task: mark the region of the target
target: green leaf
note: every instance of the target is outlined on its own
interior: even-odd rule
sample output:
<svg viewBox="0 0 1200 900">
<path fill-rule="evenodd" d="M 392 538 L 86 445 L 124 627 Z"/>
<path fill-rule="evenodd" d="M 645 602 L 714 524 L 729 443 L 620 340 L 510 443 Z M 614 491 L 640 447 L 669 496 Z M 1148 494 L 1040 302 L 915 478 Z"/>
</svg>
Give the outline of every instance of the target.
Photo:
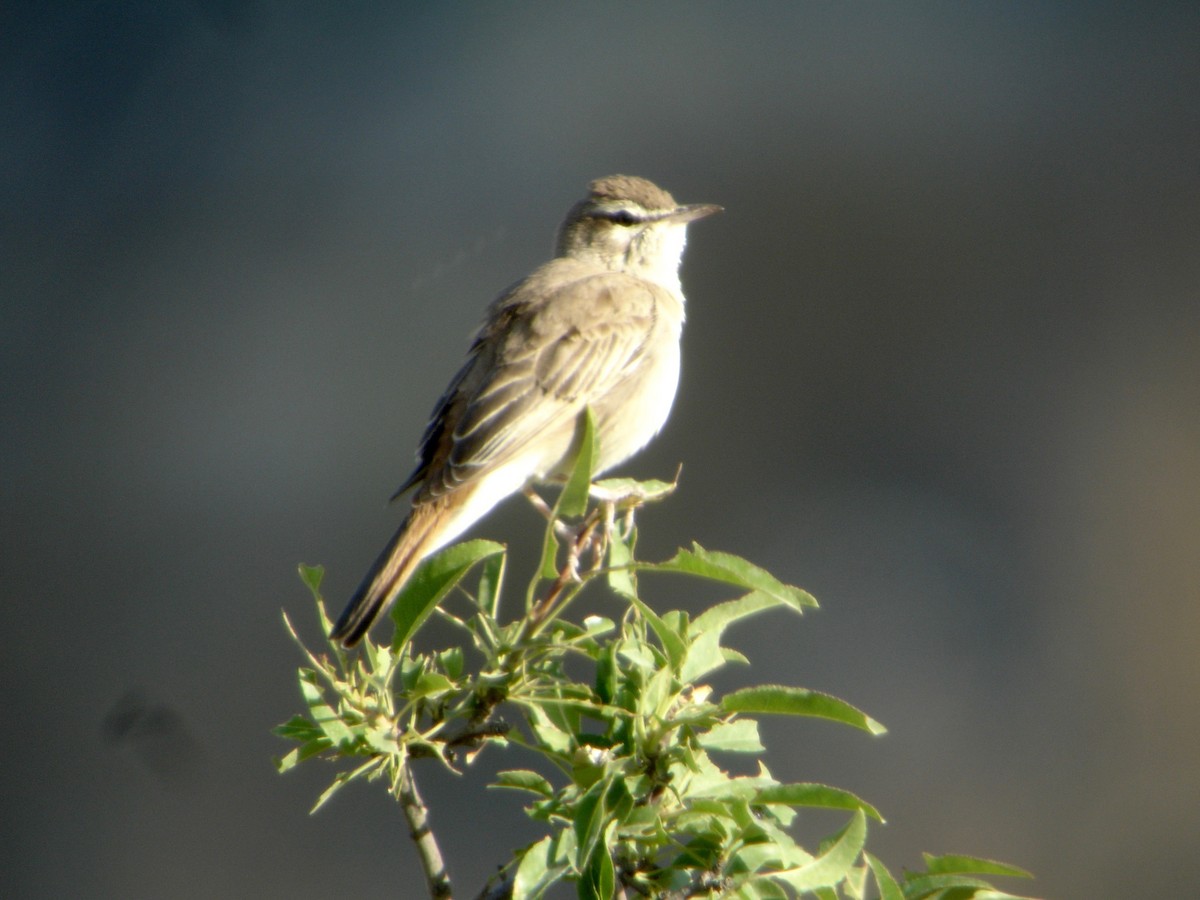
<svg viewBox="0 0 1200 900">
<path fill-rule="evenodd" d="M 675 696 L 672 690 L 674 679 L 671 669 L 666 666 L 657 670 L 646 682 L 637 700 L 636 710 L 640 715 L 661 721 Z"/>
<path fill-rule="evenodd" d="M 309 814 L 312 815 L 318 811 L 344 786 L 352 780 L 351 773 L 342 772 L 337 775 L 326 790 L 319 796 L 315 804 L 311 809 Z"/>
<path fill-rule="evenodd" d="M 625 598 L 638 609 L 650 625 L 659 639 L 668 658 L 671 670 L 675 672 L 679 671 L 686 652 L 686 646 L 682 637 L 648 606 L 636 596 L 631 595 Z"/>
<path fill-rule="evenodd" d="M 301 691 L 313 721 L 322 731 L 334 746 L 344 746 L 353 742 L 354 735 L 334 709 L 325 702 L 323 692 L 317 681 L 317 674 L 311 670 L 302 669 L 298 672 Z"/>
<path fill-rule="evenodd" d="M 299 752 L 299 747 L 290 751 L 284 757 L 274 759 L 274 763 L 278 772 L 282 774 L 297 766 L 301 760 Z"/>
<path fill-rule="evenodd" d="M 618 595 L 627 598 L 637 596 L 637 589 L 634 569 L 630 566 L 633 562 L 633 553 L 632 549 L 633 537 L 632 533 L 625 541 L 615 530 L 609 535 L 607 564 L 609 568 L 607 576 L 609 588 Z"/>
<path fill-rule="evenodd" d="M 455 686 L 446 676 L 436 672 L 424 672 L 418 676 L 411 688 L 405 694 L 406 700 L 440 696 L 453 690 Z"/>
<path fill-rule="evenodd" d="M 686 658 L 680 672 L 680 679 L 685 683 L 692 683 L 724 665 L 726 661 L 725 656 L 719 643 L 720 633 L 717 629 L 700 633 L 698 637 L 693 637 L 687 645 Z"/>
<path fill-rule="evenodd" d="M 286 772 L 308 759 L 326 752 L 330 750 L 332 745 L 329 740 L 323 737 L 319 737 L 304 743 L 291 751 L 283 757 L 273 760 L 280 775 Z"/>
<path fill-rule="evenodd" d="M 754 843 L 744 845 L 737 849 L 732 858 L 734 863 L 732 867 L 735 871 L 741 869 L 750 874 L 763 872 L 769 877 L 771 870 L 779 870 L 782 861 L 780 849 L 771 841 L 761 840 Z M 766 879 L 761 879 L 753 883 L 764 883 Z"/>
<path fill-rule="evenodd" d="M 929 874 L 941 874 L 962 873 L 1032 878 L 1032 874 L 1026 870 L 998 861 L 976 857 L 960 855 L 933 855 L 926 853 L 922 855 Z"/>
<path fill-rule="evenodd" d="M 991 890 L 992 886 L 984 880 L 960 874 L 919 874 L 907 876 L 903 889 L 906 898 L 921 898 L 947 891 L 958 889 L 970 889 L 974 891 Z M 970 897 L 976 894 L 964 892 L 965 896 Z"/>
<path fill-rule="evenodd" d="M 861 861 L 852 866 L 845 880 L 837 891 L 829 891 L 828 896 L 829 900 L 838 900 L 843 896 L 857 900 L 864 900 L 868 897 L 867 890 L 870 870 L 865 861 Z"/>
<path fill-rule="evenodd" d="M 570 473 L 556 505 L 556 516 L 571 518 L 582 516 L 587 510 L 592 475 L 598 456 L 598 446 L 594 419 L 590 408 L 586 408 L 581 416 L 577 430 L 578 449 Z"/>
<path fill-rule="evenodd" d="M 558 543 L 555 531 L 555 521 L 552 516 L 544 532 L 541 556 L 537 569 L 538 575 L 531 581 L 527 598 L 527 606 L 532 605 L 532 598 L 537 589 L 538 579 L 552 581 L 558 576 L 557 559 Z"/>
<path fill-rule="evenodd" d="M 730 778 L 726 776 L 719 780 L 706 779 L 702 782 L 688 787 L 687 798 L 690 806 L 697 810 L 712 813 L 719 813 L 726 816 L 730 815 L 730 811 L 726 804 L 735 801 L 749 801 L 754 795 L 754 787 L 740 778 Z M 709 801 L 719 801 L 720 806 L 705 805 Z"/>
<path fill-rule="evenodd" d="M 702 747 L 711 752 L 716 751 L 754 753 L 761 752 L 765 749 L 761 743 L 758 730 L 758 723 L 752 719 L 739 719 L 732 722 L 724 723 L 715 726 L 705 733 L 698 735 L 697 740 Z"/>
<path fill-rule="evenodd" d="M 638 639 L 627 639 L 617 645 L 618 656 L 638 670 L 644 673 L 651 673 L 661 668 L 662 662 L 662 654 L 656 650 L 653 646 Z"/>
<path fill-rule="evenodd" d="M 904 900 L 904 895 L 898 884 L 881 861 L 871 853 L 865 851 L 864 855 L 874 876 L 880 895 L 880 900 Z"/>
<path fill-rule="evenodd" d="M 507 770 L 497 773 L 495 782 L 492 787 L 527 791 L 545 797 L 553 797 L 554 789 L 548 780 L 538 773 L 528 770 Z"/>
<path fill-rule="evenodd" d="M 617 821 L 609 821 L 603 832 L 603 839 L 592 854 L 578 886 L 578 896 L 590 900 L 611 900 L 614 894 L 615 878 L 615 868 L 610 850 L 612 843 L 612 837 L 616 830 Z"/>
<path fill-rule="evenodd" d="M 339 773 L 330 785 L 320 796 L 310 811 L 310 815 L 314 814 L 330 800 L 341 787 L 361 777 L 369 775 L 372 771 L 382 766 L 385 761 L 385 757 L 377 757 L 369 760 L 365 763 L 352 771 Z"/>
<path fill-rule="evenodd" d="M 465 657 L 461 647 L 452 647 L 436 653 L 438 662 L 447 675 L 454 680 L 462 676 L 465 664 Z"/>
<path fill-rule="evenodd" d="M 639 480 L 626 477 L 615 477 L 595 481 L 594 487 L 608 496 L 633 499 L 640 503 L 654 502 L 665 498 L 675 491 L 678 482 L 667 482 L 655 479 Z"/>
<path fill-rule="evenodd" d="M 606 705 L 612 704 L 617 693 L 618 685 L 618 666 L 616 660 L 616 653 L 614 645 L 610 642 L 601 648 L 596 660 L 594 687 L 599 700 Z"/>
<path fill-rule="evenodd" d="M 832 887 L 841 882 L 860 854 L 866 838 L 866 822 L 864 813 L 860 809 L 854 813 L 850 822 L 825 853 L 805 865 L 772 874 L 776 879 L 784 882 L 797 891 L 811 891 L 821 887 Z"/>
<path fill-rule="evenodd" d="M 581 634 L 590 637 L 598 637 L 613 631 L 616 627 L 614 621 L 608 617 L 597 615 L 589 615 L 584 618 L 582 623 L 583 627 Z"/>
<path fill-rule="evenodd" d="M 558 881 L 568 868 L 573 849 L 572 836 L 569 831 L 544 838 L 524 850 L 519 856 L 520 860 L 513 881 L 512 900 L 538 900 L 546 890 Z"/>
<path fill-rule="evenodd" d="M 530 727 L 537 742 L 554 753 L 565 754 L 571 751 L 574 745 L 573 730 L 560 728 L 556 722 L 548 715 L 546 706 L 540 703 L 534 703 L 527 706 L 527 713 Z"/>
<path fill-rule="evenodd" d="M 750 873 L 758 872 L 765 879 L 778 877 L 781 872 L 790 873 L 810 865 L 816 861 L 814 857 L 794 842 L 790 835 L 767 822 L 750 819 L 751 824 L 742 826 L 742 833 L 761 831 L 758 842 L 744 847 L 736 853 L 736 861 Z M 787 876 L 778 880 L 788 883 Z"/>
<path fill-rule="evenodd" d="M 762 611 L 783 605 L 782 601 L 776 596 L 764 591 L 754 590 L 740 598 L 720 603 L 710 608 L 693 620 L 691 629 L 693 634 L 707 633 L 712 631 L 723 632 L 726 627 L 736 621 L 749 617 Z"/>
<path fill-rule="evenodd" d="M 608 842 L 603 838 L 627 816 L 635 803 L 623 779 L 610 771 L 605 777 L 599 780 L 591 787 L 577 805 L 573 825 L 577 846 L 576 863 L 581 872 L 587 872 L 594 864 L 594 857 L 598 855 L 609 856 Z"/>
<path fill-rule="evenodd" d="M 405 584 L 397 598 L 391 615 L 396 627 L 391 646 L 393 652 L 400 652 L 448 592 L 480 561 L 505 552 L 504 546 L 495 542 L 483 540 L 471 540 L 451 546 L 424 561 Z"/>
<path fill-rule="evenodd" d="M 321 600 L 320 588 L 325 572 L 324 566 L 310 566 L 302 564 L 299 567 L 299 572 L 302 579 L 318 602 Z"/>
<path fill-rule="evenodd" d="M 506 552 L 489 557 L 485 560 L 481 569 L 478 593 L 476 598 L 478 606 L 488 618 L 495 620 L 498 616 L 501 591 L 504 575 L 506 559 Z"/>
<path fill-rule="evenodd" d="M 302 742 L 320 737 L 324 733 L 310 721 L 302 716 L 296 715 L 286 722 L 272 729 L 272 733 L 280 737 L 297 742 Z"/>
<path fill-rule="evenodd" d="M 880 822 L 885 821 L 874 807 L 848 791 L 817 783 L 794 783 L 769 786 L 760 790 L 754 799 L 755 804 L 784 804 L 790 806 L 798 806 L 860 810 Z"/>
<path fill-rule="evenodd" d="M 782 887 L 765 877 L 759 877 L 742 884 L 732 894 L 721 894 L 723 899 L 726 895 L 733 900 L 787 900 L 790 896 Z M 744 854 L 740 853 L 738 855 L 739 861 Z"/>
<path fill-rule="evenodd" d="M 396 730 L 388 720 L 380 718 L 375 725 L 366 731 L 363 738 L 369 746 L 378 753 L 396 755 L 400 753 L 400 744 L 397 738 Z"/>
<path fill-rule="evenodd" d="M 721 648 L 722 657 L 726 663 L 734 663 L 749 666 L 750 662 L 748 658 L 743 654 L 735 650 L 725 647 Z"/>
<path fill-rule="evenodd" d="M 573 834 L 568 830 L 544 838 L 524 850 L 520 855 L 520 860 L 513 881 L 512 900 L 538 900 L 547 889 L 556 883 L 569 868 L 571 858 L 574 854 Z"/>
<path fill-rule="evenodd" d="M 687 574 L 735 585 L 744 589 L 760 591 L 801 613 L 805 606 L 815 608 L 819 605 L 811 595 L 799 588 L 782 583 L 767 571 L 736 555 L 715 551 L 709 551 L 694 543 L 691 550 L 680 549 L 672 559 L 661 563 L 637 563 L 638 568 L 651 571 L 672 572 Z"/>
<path fill-rule="evenodd" d="M 739 690 L 724 697 L 721 702 L 722 708 L 730 712 L 809 716 L 829 719 L 853 726 L 877 735 L 886 733 L 885 727 L 848 703 L 830 695 L 802 688 L 773 685 L 764 685 Z"/>
<path fill-rule="evenodd" d="M 599 779 L 592 785 L 576 806 L 573 824 L 576 846 L 576 866 L 581 871 L 586 871 L 590 863 L 591 856 L 598 844 L 608 817 L 608 810 L 605 803 L 606 793 L 612 782 L 606 779 Z"/>
<path fill-rule="evenodd" d="M 309 589 L 316 603 L 319 621 L 324 636 L 328 637 L 332 629 L 332 624 L 326 612 L 320 590 L 321 585 L 325 571 L 323 566 L 309 566 L 302 564 L 298 568 L 302 580 Z M 293 632 L 293 638 L 299 642 L 298 638 L 288 623 L 289 630 Z"/>
</svg>

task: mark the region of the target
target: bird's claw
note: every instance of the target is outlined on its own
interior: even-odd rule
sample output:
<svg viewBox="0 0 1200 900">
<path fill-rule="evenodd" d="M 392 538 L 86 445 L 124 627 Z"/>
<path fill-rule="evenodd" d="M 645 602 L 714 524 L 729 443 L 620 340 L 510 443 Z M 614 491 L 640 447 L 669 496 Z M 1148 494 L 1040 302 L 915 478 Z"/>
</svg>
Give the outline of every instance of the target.
<svg viewBox="0 0 1200 900">
<path fill-rule="evenodd" d="M 568 557 L 563 571 L 571 581 L 580 582 L 580 559 L 590 550 L 592 554 L 591 572 L 601 567 L 606 556 L 611 535 L 616 534 L 622 540 L 628 539 L 634 527 L 636 510 L 646 503 L 661 499 L 674 491 L 679 475 L 674 482 L 640 482 L 629 479 L 609 479 L 589 485 L 589 496 L 596 504 L 579 523 L 570 524 L 555 517 L 554 509 L 529 485 L 524 488 L 523 493 L 537 511 L 553 524 L 555 536 L 567 547 Z"/>
</svg>

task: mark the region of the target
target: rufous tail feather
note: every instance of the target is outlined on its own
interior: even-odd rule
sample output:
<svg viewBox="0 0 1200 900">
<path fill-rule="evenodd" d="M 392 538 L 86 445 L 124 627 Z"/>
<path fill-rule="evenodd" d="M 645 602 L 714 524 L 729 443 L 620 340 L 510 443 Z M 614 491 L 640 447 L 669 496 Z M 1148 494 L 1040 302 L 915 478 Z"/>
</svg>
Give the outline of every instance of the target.
<svg viewBox="0 0 1200 900">
<path fill-rule="evenodd" d="M 443 519 L 445 504 L 436 501 L 414 507 L 367 573 L 331 632 L 330 637 L 348 648 L 355 646 L 379 617 L 385 613 L 397 593 L 427 554 L 442 529 L 437 527 Z"/>
</svg>

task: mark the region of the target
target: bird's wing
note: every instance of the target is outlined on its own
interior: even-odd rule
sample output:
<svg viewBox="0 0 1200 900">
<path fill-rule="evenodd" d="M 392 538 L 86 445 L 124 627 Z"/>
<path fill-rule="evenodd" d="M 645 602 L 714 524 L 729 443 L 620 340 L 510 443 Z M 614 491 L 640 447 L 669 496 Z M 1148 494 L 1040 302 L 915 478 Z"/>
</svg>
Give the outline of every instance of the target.
<svg viewBox="0 0 1200 900">
<path fill-rule="evenodd" d="M 494 305 L 489 320 L 476 338 L 469 359 L 440 402 L 422 443 L 421 464 L 405 487 L 423 480 L 422 494 L 435 495 L 451 490 L 511 461 L 540 437 L 556 437 L 574 426 L 575 417 L 586 405 L 595 403 L 643 368 L 665 290 L 642 280 L 615 273 L 603 273 L 568 282 L 549 295 L 518 286 Z"/>
</svg>

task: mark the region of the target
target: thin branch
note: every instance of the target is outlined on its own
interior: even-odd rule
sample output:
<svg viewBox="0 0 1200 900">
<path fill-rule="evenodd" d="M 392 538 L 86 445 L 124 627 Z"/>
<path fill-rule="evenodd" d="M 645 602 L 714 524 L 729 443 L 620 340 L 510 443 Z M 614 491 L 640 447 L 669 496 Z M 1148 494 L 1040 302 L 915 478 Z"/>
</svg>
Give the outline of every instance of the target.
<svg viewBox="0 0 1200 900">
<path fill-rule="evenodd" d="M 400 776 L 398 796 L 410 829 L 410 835 L 416 847 L 425 876 L 430 896 L 434 900 L 452 900 L 452 888 L 436 838 L 428 824 L 428 811 L 419 794 L 409 766 L 405 765 Z"/>
<path fill-rule="evenodd" d="M 597 535 L 598 526 L 606 522 L 604 513 L 598 508 L 591 510 L 576 526 L 567 526 L 559 521 L 555 523 L 556 530 L 560 528 L 567 539 L 567 557 L 555 580 L 546 593 L 532 608 L 527 615 L 528 626 L 525 630 L 530 634 L 536 633 L 548 617 L 554 606 L 569 584 L 581 582 L 579 567 L 580 561 L 590 548 L 594 554 L 593 563 L 588 575 L 598 569 L 602 561 L 602 546 L 608 539 L 607 530 Z"/>
</svg>

